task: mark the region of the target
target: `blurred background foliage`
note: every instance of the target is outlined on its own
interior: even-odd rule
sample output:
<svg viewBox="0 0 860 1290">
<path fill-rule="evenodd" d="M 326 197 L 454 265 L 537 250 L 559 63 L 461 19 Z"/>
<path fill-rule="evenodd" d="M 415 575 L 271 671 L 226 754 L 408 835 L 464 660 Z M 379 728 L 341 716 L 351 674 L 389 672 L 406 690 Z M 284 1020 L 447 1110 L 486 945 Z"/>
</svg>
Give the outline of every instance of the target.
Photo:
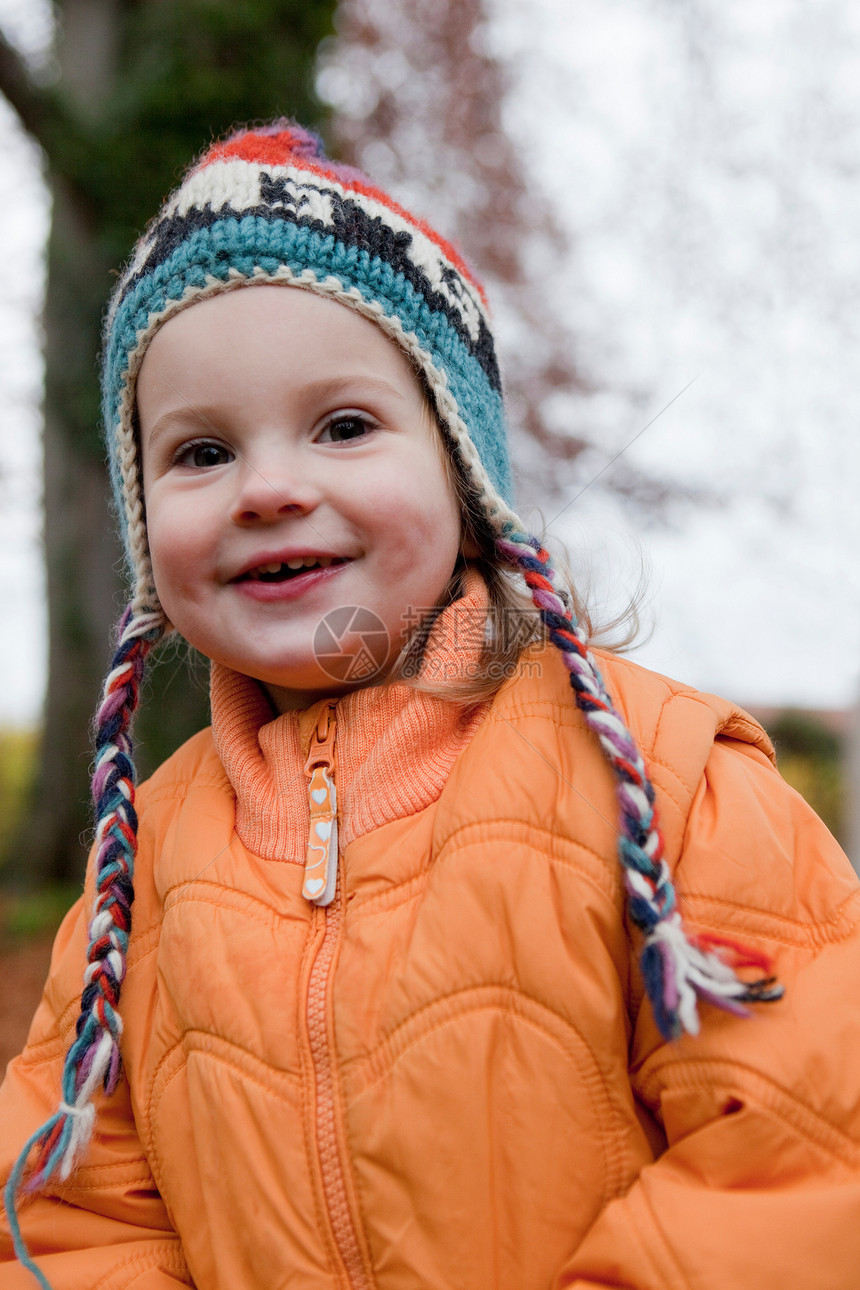
<svg viewBox="0 0 860 1290">
<path fill-rule="evenodd" d="M 845 740 L 816 714 L 795 709 L 787 709 L 768 722 L 768 730 L 776 748 L 779 768 L 784 778 L 806 799 L 836 837 L 846 846 L 846 807 Z"/>
<path fill-rule="evenodd" d="M 89 721 L 108 660 L 109 629 L 121 606 L 120 552 L 109 521 L 99 428 L 97 361 L 102 313 L 118 265 L 189 161 L 211 140 L 237 123 L 287 114 L 319 128 L 335 152 L 361 166 L 420 210 L 433 192 L 433 219 L 460 243 L 487 284 L 504 353 L 518 474 L 526 499 L 568 489 L 591 445 L 547 415 L 560 396 L 590 388 L 571 356 L 581 349 L 570 316 L 563 316 L 540 286 L 566 261 L 568 237 L 530 177 L 507 127 L 508 65 L 491 39 L 484 0 L 181 0 L 54 0 L 54 47 L 38 66 L 0 34 L 0 89 L 41 151 L 53 205 L 45 312 L 44 490 L 50 645 L 44 736 L 10 733 L 0 740 L 0 881 L 18 892 L 6 905 L 7 926 L 35 927 L 54 918 L 54 907 L 28 894 L 81 883 L 88 830 Z M 141 773 L 147 773 L 207 719 L 206 663 L 174 644 L 165 649 L 147 685 L 137 730 Z M 840 836 L 844 817 L 840 741 L 810 715 L 789 713 L 771 723 L 784 773 Z M 659 512 L 667 500 L 667 486 L 621 461 L 614 463 L 609 486 L 626 501 Z"/>
</svg>

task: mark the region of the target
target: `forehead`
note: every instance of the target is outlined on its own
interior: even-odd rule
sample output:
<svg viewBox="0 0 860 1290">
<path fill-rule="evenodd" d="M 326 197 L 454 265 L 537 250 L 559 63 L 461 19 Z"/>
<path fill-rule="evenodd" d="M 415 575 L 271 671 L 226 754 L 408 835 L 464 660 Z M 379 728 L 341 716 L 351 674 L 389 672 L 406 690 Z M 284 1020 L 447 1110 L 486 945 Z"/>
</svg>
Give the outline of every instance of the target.
<svg viewBox="0 0 860 1290">
<path fill-rule="evenodd" d="M 155 334 L 145 354 L 136 380 L 134 434 L 144 476 L 149 471 L 156 442 L 197 424 L 197 433 L 271 424 L 283 413 L 305 428 L 337 407 L 354 409 L 397 425 L 414 427 L 430 441 L 452 487 L 455 468 L 424 381 L 401 349 L 374 324 L 349 308 L 300 289 L 263 285 L 236 289 L 202 300 L 171 316 Z"/>
<path fill-rule="evenodd" d="M 155 365 L 180 368 L 190 360 L 207 367 L 219 367 L 226 361 L 245 370 L 249 380 L 265 378 L 277 371 L 315 372 L 335 377 L 351 371 L 365 374 L 378 372 L 391 382 L 423 390 L 419 377 L 404 353 L 380 328 L 347 306 L 298 287 L 266 285 L 248 285 L 200 300 L 170 317 L 155 334 L 144 357 L 138 381 Z"/>
</svg>

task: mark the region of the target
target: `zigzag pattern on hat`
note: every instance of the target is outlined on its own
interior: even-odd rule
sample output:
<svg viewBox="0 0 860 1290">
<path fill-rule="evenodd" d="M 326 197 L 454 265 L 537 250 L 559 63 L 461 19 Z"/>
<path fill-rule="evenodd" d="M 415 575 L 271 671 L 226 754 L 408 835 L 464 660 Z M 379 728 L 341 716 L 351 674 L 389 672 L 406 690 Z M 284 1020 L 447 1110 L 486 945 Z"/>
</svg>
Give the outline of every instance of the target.
<svg viewBox="0 0 860 1290">
<path fill-rule="evenodd" d="M 363 255 L 383 273 L 385 265 L 408 281 L 433 313 L 442 313 L 484 370 L 491 388 L 500 391 L 501 381 L 483 301 L 478 290 L 443 251 L 439 243 L 373 197 L 321 179 L 311 179 L 293 167 L 283 165 L 266 169 L 238 159 L 225 163 L 217 177 L 223 187 L 223 201 L 214 185 L 208 184 L 213 162 L 192 175 L 150 232 L 120 290 L 116 305 L 119 310 L 127 294 L 198 231 L 210 229 L 224 220 L 258 220 L 309 229 L 323 237 L 331 237 L 357 259 Z M 230 248 L 220 247 L 220 257 L 227 260 Z"/>
</svg>

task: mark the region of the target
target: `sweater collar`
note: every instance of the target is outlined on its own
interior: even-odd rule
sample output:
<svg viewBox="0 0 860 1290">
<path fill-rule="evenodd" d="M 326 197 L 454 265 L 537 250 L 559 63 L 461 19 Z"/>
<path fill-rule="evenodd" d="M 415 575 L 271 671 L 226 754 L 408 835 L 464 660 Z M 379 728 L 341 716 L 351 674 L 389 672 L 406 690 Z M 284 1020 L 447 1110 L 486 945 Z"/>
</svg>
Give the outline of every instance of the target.
<svg viewBox="0 0 860 1290">
<path fill-rule="evenodd" d="M 339 830 L 343 846 L 390 821 L 409 816 L 437 800 L 455 760 L 471 738 L 490 706 L 489 700 L 464 705 L 421 692 L 402 682 L 353 690 L 338 699 L 336 747 Z M 236 796 L 236 831 L 248 850 L 264 858 L 304 863 L 308 828 L 307 779 L 303 770 L 311 736 L 324 700 L 302 711 L 273 716 L 270 701 L 257 681 L 213 663 L 211 681 L 212 724 L 216 748 Z M 441 613 L 433 626 L 424 654 L 422 676 L 430 683 L 456 682 L 473 676 L 483 643 L 488 603 L 487 589 L 480 575 L 470 568 L 464 577 L 464 594 Z"/>
</svg>

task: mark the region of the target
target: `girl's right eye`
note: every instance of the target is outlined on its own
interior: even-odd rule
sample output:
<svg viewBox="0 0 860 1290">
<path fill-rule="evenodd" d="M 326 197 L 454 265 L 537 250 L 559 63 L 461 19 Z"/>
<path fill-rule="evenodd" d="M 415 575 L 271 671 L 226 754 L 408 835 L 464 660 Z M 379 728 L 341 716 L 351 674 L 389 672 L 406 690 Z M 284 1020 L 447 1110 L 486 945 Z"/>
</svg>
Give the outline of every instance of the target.
<svg viewBox="0 0 860 1290">
<path fill-rule="evenodd" d="M 185 444 L 178 452 L 174 459 L 175 464 L 195 469 L 203 469 L 220 466 L 233 460 L 233 454 L 230 449 L 216 442 L 205 440 Z"/>
</svg>

